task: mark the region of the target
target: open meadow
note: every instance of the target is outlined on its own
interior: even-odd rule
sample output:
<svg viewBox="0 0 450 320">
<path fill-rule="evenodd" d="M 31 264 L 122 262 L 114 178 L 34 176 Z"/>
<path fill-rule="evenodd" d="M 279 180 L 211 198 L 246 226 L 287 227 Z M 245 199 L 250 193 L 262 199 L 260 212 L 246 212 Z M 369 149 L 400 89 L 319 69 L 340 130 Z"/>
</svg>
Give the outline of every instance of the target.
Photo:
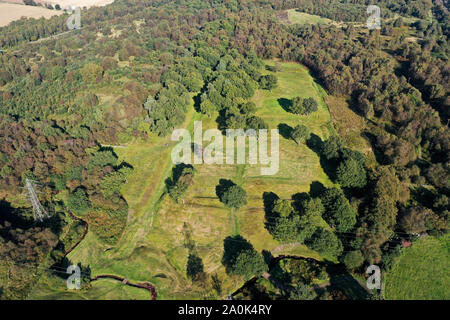
<svg viewBox="0 0 450 320">
<path fill-rule="evenodd" d="M 437 238 L 429 236 L 419 240 L 410 247 L 405 249 L 403 254 L 397 260 L 391 271 L 387 273 L 384 281 L 385 289 L 385 298 L 391 300 L 446 300 L 450 299 L 450 288 L 448 285 L 450 282 L 450 234 Z"/>
<path fill-rule="evenodd" d="M 296 9 L 288 9 L 290 10 L 286 10 L 286 11 L 288 15 L 288 19 L 289 23 L 296 24 L 328 24 L 333 23 L 333 21 L 329 19 L 315 15 L 310 14 L 303 12 L 296 11 Z"/>
<path fill-rule="evenodd" d="M 170 141 L 170 137 L 161 138 L 151 135 L 148 141 L 136 141 L 125 147 L 114 149 L 120 158 L 136 168 L 122 192 L 130 207 L 127 227 L 118 244 L 112 249 L 99 243 L 91 231 L 82 242 L 68 257 L 73 262 L 91 267 L 93 277 L 100 274 L 114 274 L 125 277 L 133 281 L 149 281 L 157 287 L 159 299 L 191 298 L 213 295 L 222 298 L 238 289 L 244 283 L 241 278 L 228 276 L 221 262 L 223 251 L 223 242 L 226 237 L 239 234 L 252 243 L 259 252 L 263 250 L 273 251 L 274 255 L 286 253 L 321 259 L 320 255 L 303 245 L 283 248 L 266 230 L 263 197 L 264 192 L 274 192 L 282 199 L 290 199 L 296 193 L 309 192 L 312 185 L 319 183 L 327 187 L 332 186 L 331 182 L 320 166 L 319 156 L 304 144 L 297 145 L 294 141 L 280 136 L 280 168 L 275 176 L 261 176 L 260 165 L 197 165 L 193 184 L 188 190 L 184 198 L 184 203 L 176 203 L 166 195 L 166 180 L 172 173 L 171 151 L 176 142 Z M 272 130 L 281 124 L 292 126 L 303 124 L 324 141 L 333 131 L 330 114 L 324 100 L 325 92 L 313 79 L 306 68 L 296 63 L 277 63 L 282 69 L 276 73 L 279 86 L 271 91 L 258 90 L 253 98 L 257 106 L 257 115 L 263 118 Z M 219 293 L 208 288 L 194 287 L 186 275 L 186 265 L 188 256 L 187 241 L 194 243 L 196 251 L 203 261 L 205 272 L 213 277 L 220 286 Z M 221 179 L 229 179 L 246 189 L 248 196 L 248 204 L 235 213 L 226 208 L 218 199 L 215 189 Z M 298 116 L 284 110 L 281 103 L 296 96 L 313 97 L 319 102 L 319 110 L 308 116 Z M 210 118 L 195 112 L 192 105 L 183 126 L 192 130 L 194 121 L 201 120 L 204 129 L 217 128 L 216 117 Z M 90 295 L 116 285 L 108 280 L 101 280 L 91 283 L 95 291 L 85 293 Z M 149 293 L 126 287 L 121 294 L 138 299 L 145 299 Z M 43 278 L 42 285 L 35 287 L 33 297 L 47 296 L 48 286 Z M 274 60 L 265 63 L 275 65 Z M 75 298 L 70 294 L 64 298 Z"/>
</svg>

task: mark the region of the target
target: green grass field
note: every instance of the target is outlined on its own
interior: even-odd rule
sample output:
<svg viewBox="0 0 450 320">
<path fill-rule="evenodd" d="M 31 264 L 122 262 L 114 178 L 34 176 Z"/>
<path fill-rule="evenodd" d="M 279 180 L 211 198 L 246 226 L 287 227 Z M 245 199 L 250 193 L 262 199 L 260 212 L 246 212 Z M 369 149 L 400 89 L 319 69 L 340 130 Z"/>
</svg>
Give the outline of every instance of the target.
<svg viewBox="0 0 450 320">
<path fill-rule="evenodd" d="M 289 22 L 293 24 L 328 24 L 333 22 L 332 20 L 315 15 L 307 14 L 309 13 L 299 12 L 295 10 L 297 9 L 290 9 L 288 10 L 287 10 Z"/>
<path fill-rule="evenodd" d="M 275 176 L 261 176 L 259 165 L 196 165 L 196 173 L 193 184 L 184 197 L 184 204 L 174 203 L 165 193 L 165 181 L 171 174 L 172 165 L 170 153 L 175 143 L 170 141 L 170 137 L 162 138 L 152 136 L 147 142 L 136 141 L 123 148 L 114 149 L 120 159 L 130 163 L 135 169 L 122 191 L 130 207 L 127 226 L 121 239 L 114 248 L 108 248 L 98 242 L 94 234 L 90 232 L 85 239 L 68 257 L 73 262 L 91 266 L 92 276 L 103 274 L 113 274 L 125 277 L 134 282 L 149 281 L 156 286 L 159 299 L 198 299 L 206 296 L 223 298 L 244 284 L 242 279 L 228 276 L 221 262 L 223 251 L 223 240 L 228 236 L 238 233 L 251 242 L 258 251 L 268 250 L 277 255 L 286 253 L 319 259 L 324 259 L 303 245 L 298 245 L 284 249 L 265 229 L 265 215 L 262 197 L 264 192 L 275 192 L 281 198 L 290 199 L 294 193 L 309 192 L 311 184 L 316 181 L 328 187 L 333 185 L 320 166 L 318 155 L 303 144 L 299 145 L 280 136 L 280 168 Z M 329 111 L 323 99 L 326 95 L 324 91 L 313 79 L 306 68 L 296 63 L 280 63 L 281 71 L 277 72 L 279 86 L 270 92 L 258 90 L 253 99 L 257 106 L 257 115 L 262 116 L 271 128 L 276 128 L 282 123 L 292 126 L 302 123 L 323 140 L 334 132 Z M 187 228 L 191 230 L 197 253 L 203 261 L 205 271 L 210 275 L 216 275 L 222 289 L 220 294 L 210 288 L 203 288 L 192 284 L 185 274 L 188 251 L 184 245 L 186 239 L 185 232 Z M 216 196 L 215 189 L 221 179 L 230 179 L 242 186 L 248 193 L 248 205 L 233 213 L 222 204 Z M 300 116 L 289 113 L 280 106 L 279 99 L 290 99 L 296 96 L 313 97 L 319 102 L 319 110 L 308 116 Z M 80 294 L 69 293 L 62 289 L 60 298 L 83 298 L 96 296 L 102 292 L 122 285 L 106 280 L 92 282 L 92 289 Z M 194 120 L 202 120 L 203 129 L 217 128 L 216 117 L 209 118 L 197 113 L 191 107 L 183 127 L 192 129 Z M 127 287 L 114 295 L 114 289 L 106 296 L 110 298 L 148 299 L 148 293 L 142 290 Z M 56 297 L 56 293 L 49 292 L 49 287 L 44 278 L 34 292 L 31 298 Z M 266 61 L 273 65 L 275 61 Z"/>
<path fill-rule="evenodd" d="M 385 299 L 418 300 L 430 300 L 441 299 L 446 300 L 450 299 L 450 233 L 438 239 L 430 236 L 419 240 L 413 244 L 411 248 L 406 248 L 404 252 L 399 258 L 392 269 L 386 276 L 385 281 Z"/>
</svg>

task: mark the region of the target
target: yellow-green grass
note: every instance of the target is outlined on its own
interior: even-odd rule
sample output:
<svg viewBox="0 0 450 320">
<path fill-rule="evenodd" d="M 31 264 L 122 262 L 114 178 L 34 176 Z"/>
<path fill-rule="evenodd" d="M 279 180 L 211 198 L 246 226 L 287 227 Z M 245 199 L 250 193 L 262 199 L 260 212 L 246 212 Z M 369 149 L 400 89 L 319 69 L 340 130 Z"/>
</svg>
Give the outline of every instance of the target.
<svg viewBox="0 0 450 320">
<path fill-rule="evenodd" d="M 149 281 L 155 285 L 160 299 L 201 298 L 205 294 L 215 294 L 211 288 L 202 289 L 192 283 L 186 276 L 186 265 L 189 252 L 185 245 L 185 225 L 192 230 L 192 239 L 195 243 L 196 253 L 203 261 L 205 271 L 210 275 L 216 274 L 222 283 L 222 293 L 216 297 L 223 298 L 243 285 L 243 279 L 227 275 L 221 262 L 224 238 L 238 233 L 251 242 L 259 253 L 263 250 L 274 251 L 275 255 L 290 254 L 321 259 L 320 255 L 302 245 L 279 249 L 281 244 L 274 240 L 265 228 L 265 215 L 262 197 L 264 192 L 275 192 L 280 198 L 289 199 L 294 193 L 309 192 L 311 183 L 317 180 L 327 187 L 333 185 L 320 167 L 319 156 L 303 144 L 298 145 L 293 141 L 280 137 L 280 168 L 275 176 L 261 176 L 260 165 L 195 165 L 196 171 L 194 182 L 184 197 L 184 203 L 176 203 L 165 195 L 165 180 L 170 176 L 173 165 L 171 161 L 171 151 L 176 142 L 170 142 L 170 137 L 160 138 L 152 135 L 148 142 L 136 141 L 123 148 L 114 148 L 120 159 L 133 165 L 134 171 L 121 191 L 130 206 L 128 222 L 122 237 L 116 246 L 109 250 L 98 242 L 94 234 L 90 232 L 80 245 L 68 257 L 73 262 L 91 266 L 93 276 L 101 274 L 115 274 L 127 278 L 131 281 Z M 257 115 L 263 117 L 272 129 L 282 123 L 290 125 L 303 124 L 322 139 L 327 138 L 333 131 L 330 114 L 323 98 L 325 93 L 314 81 L 305 67 L 294 63 L 280 63 L 281 71 L 276 73 L 280 85 L 270 92 L 258 90 L 253 99 L 258 108 Z M 220 179 L 230 179 L 244 188 L 248 195 L 248 204 L 234 214 L 220 202 L 215 191 Z M 299 116 L 286 112 L 277 101 L 281 98 L 290 99 L 296 96 L 313 97 L 319 102 L 319 111 L 309 116 Z M 191 107 L 183 126 L 192 130 L 193 120 L 202 120 L 203 129 L 217 128 L 216 117 L 211 118 L 195 113 Z M 143 295 L 130 293 L 130 298 L 145 299 L 146 291 Z M 117 299 L 123 298 L 123 294 L 118 294 Z M 265 62 L 274 65 L 274 60 Z"/>
<path fill-rule="evenodd" d="M 159 198 L 163 195 L 165 186 L 164 180 L 170 175 L 172 166 L 170 154 L 175 142 L 170 142 L 170 137 L 162 138 L 151 135 L 148 141 L 136 141 L 125 148 L 114 148 L 120 159 L 134 166 L 134 170 L 122 192 L 129 205 L 128 223 L 120 240 L 115 247 L 109 248 L 99 242 L 94 233 L 90 232 L 78 247 L 68 255 L 68 259 L 75 264 L 81 262 L 83 266 L 90 266 L 92 270 L 92 276 L 103 274 L 113 274 L 127 278 L 132 281 L 151 281 L 157 284 L 158 278 L 153 281 L 151 277 L 156 274 L 151 266 L 155 265 L 170 272 L 170 265 L 159 260 L 165 255 L 159 249 L 152 247 L 147 249 L 145 238 L 151 227 L 154 212 L 156 212 Z M 193 121 L 194 111 L 191 104 L 183 127 L 187 127 Z M 148 297 L 148 295 L 132 297 L 136 299 Z M 137 290 L 142 292 L 147 293 L 142 289 Z"/>
<path fill-rule="evenodd" d="M 405 250 L 393 267 L 391 271 L 387 273 L 385 280 L 385 298 L 394 300 L 398 299 L 403 300 L 422 300 L 441 299 L 446 300 L 450 299 L 450 233 L 438 239 L 430 236 L 419 240 L 410 247 Z"/>
<path fill-rule="evenodd" d="M 332 186 L 331 182 L 320 167 L 319 157 L 304 144 L 298 145 L 294 141 L 280 138 L 280 169 L 275 176 L 261 176 L 260 165 L 196 165 L 196 174 L 193 185 L 184 196 L 184 204 L 178 204 L 166 197 L 162 202 L 161 207 L 153 223 L 153 229 L 148 235 L 149 242 L 157 243 L 167 249 L 182 248 L 184 239 L 182 232 L 185 222 L 193 229 L 192 237 L 196 244 L 198 253 L 203 261 L 206 270 L 209 274 L 216 273 L 224 280 L 222 286 L 224 294 L 234 291 L 242 284 L 242 279 L 227 276 L 221 262 L 223 251 L 223 240 L 228 236 L 238 233 L 251 242 L 257 251 L 277 249 L 281 244 L 274 240 L 265 228 L 265 215 L 262 197 L 264 192 L 275 192 L 281 198 L 290 199 L 293 194 L 301 192 L 309 192 L 312 181 L 319 181 L 326 186 Z M 292 126 L 303 123 L 313 132 L 323 139 L 329 136 L 331 130 L 330 123 L 331 119 L 327 107 L 321 98 L 322 92 L 318 91 L 318 86 L 305 68 L 296 63 L 280 63 L 282 70 L 277 73 L 279 83 L 278 87 L 270 92 L 258 90 L 253 100 L 257 105 L 257 115 L 262 117 L 268 124 L 270 128 L 277 128 L 281 122 Z M 231 211 L 225 207 L 216 196 L 215 189 L 221 179 L 230 179 L 244 188 L 248 195 L 248 204 L 234 214 L 234 224 Z M 277 101 L 281 98 L 290 99 L 296 96 L 308 97 L 313 96 L 320 104 L 319 111 L 309 116 L 299 116 L 286 112 Z M 319 255 L 301 244 L 284 250 L 276 250 L 277 255 L 287 253 L 322 259 Z M 172 264 L 184 278 L 186 256 L 170 256 Z M 203 130 L 216 127 L 215 117 L 201 116 Z M 177 292 L 183 290 L 182 282 L 178 282 Z M 173 284 L 166 287 L 173 290 Z"/>
<path fill-rule="evenodd" d="M 119 281 L 111 279 L 102 279 L 92 282 L 89 289 L 80 290 L 68 289 L 63 279 L 47 273 L 41 278 L 39 285 L 34 288 L 28 296 L 27 299 L 32 300 L 40 300 L 44 299 L 49 300 L 88 300 L 131 299 L 150 299 L 151 297 L 150 292 L 145 290 L 125 285 Z"/>
<path fill-rule="evenodd" d="M 367 159 L 367 163 L 370 165 L 376 165 L 376 160 L 371 145 L 367 138 L 364 138 L 363 133 L 366 128 L 365 121 L 363 117 L 355 113 L 348 105 L 346 97 L 327 96 L 325 100 L 329 108 L 336 129 L 339 136 L 343 138 L 347 147 L 363 152 Z"/>
<path fill-rule="evenodd" d="M 315 15 L 310 14 L 296 11 L 296 9 L 290 9 L 288 10 L 287 10 L 289 22 L 293 24 L 328 24 L 333 22 L 332 20 Z"/>
</svg>

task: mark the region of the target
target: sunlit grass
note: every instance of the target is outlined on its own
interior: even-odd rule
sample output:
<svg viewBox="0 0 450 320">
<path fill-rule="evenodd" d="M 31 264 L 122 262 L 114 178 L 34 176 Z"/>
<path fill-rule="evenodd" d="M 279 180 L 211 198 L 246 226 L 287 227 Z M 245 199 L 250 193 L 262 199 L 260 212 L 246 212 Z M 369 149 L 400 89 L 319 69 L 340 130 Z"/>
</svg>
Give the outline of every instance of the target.
<svg viewBox="0 0 450 320">
<path fill-rule="evenodd" d="M 170 137 L 161 138 L 151 135 L 148 141 L 136 141 L 123 148 L 114 148 L 120 159 L 133 165 L 134 171 L 121 191 L 129 206 L 128 222 L 123 235 L 117 245 L 109 250 L 98 242 L 94 234 L 90 232 L 84 241 L 68 257 L 73 262 L 91 266 L 93 276 L 101 274 L 115 274 L 127 278 L 131 281 L 149 281 L 155 285 L 160 299 L 201 298 L 206 291 L 191 283 L 186 274 L 186 264 L 189 252 L 185 245 L 185 225 L 192 230 L 191 238 L 195 242 L 196 252 L 203 261 L 205 271 L 210 275 L 216 274 L 222 284 L 221 299 L 233 292 L 242 285 L 242 278 L 228 276 L 221 262 L 223 251 L 223 240 L 227 237 L 238 233 L 251 242 L 257 251 L 274 250 L 276 255 L 288 253 L 308 257 L 321 258 L 318 254 L 302 245 L 284 248 L 265 230 L 265 214 L 262 197 L 264 192 L 275 192 L 280 198 L 289 199 L 294 193 L 309 192 L 311 183 L 317 181 L 328 187 L 333 185 L 320 166 L 319 156 L 304 144 L 297 145 L 294 141 L 280 136 L 280 167 L 278 173 L 272 176 L 262 176 L 260 171 L 261 165 L 195 165 L 196 172 L 193 184 L 184 196 L 184 203 L 176 203 L 167 196 L 165 181 L 170 175 L 173 166 L 170 153 L 175 143 L 170 141 Z M 276 73 L 280 86 L 270 92 L 258 90 L 253 99 L 257 106 L 257 115 L 262 117 L 273 130 L 282 122 L 289 125 L 304 124 L 323 140 L 333 133 L 329 111 L 323 99 L 324 91 L 316 84 L 306 68 L 296 63 L 280 63 L 281 71 Z M 215 189 L 221 179 L 229 179 L 242 186 L 248 194 L 248 204 L 233 214 L 217 198 Z M 307 116 L 298 116 L 285 111 L 277 100 L 281 98 L 290 99 L 296 96 L 313 97 L 319 102 L 319 111 Z M 202 120 L 203 130 L 217 127 L 216 118 L 198 114 L 191 108 L 182 127 L 192 130 L 193 120 Z M 147 291 L 136 293 L 127 291 L 128 297 L 139 299 L 148 299 Z M 126 294 L 119 290 L 116 297 L 111 293 L 108 297 L 122 299 Z M 109 286 L 108 281 L 101 280 L 92 286 Z M 274 65 L 274 60 L 265 62 Z"/>
<path fill-rule="evenodd" d="M 385 298 L 388 299 L 413 300 L 413 299 L 424 300 L 436 299 L 445 300 L 450 299 L 450 233 L 438 239 L 430 236 L 419 240 L 410 247 L 406 249 L 391 271 L 387 273 L 385 280 Z"/>
<path fill-rule="evenodd" d="M 289 9 L 288 11 L 287 9 L 289 22 L 293 24 L 328 24 L 332 22 L 332 20 L 315 15 L 310 14 L 296 11 L 296 9 Z"/>
</svg>

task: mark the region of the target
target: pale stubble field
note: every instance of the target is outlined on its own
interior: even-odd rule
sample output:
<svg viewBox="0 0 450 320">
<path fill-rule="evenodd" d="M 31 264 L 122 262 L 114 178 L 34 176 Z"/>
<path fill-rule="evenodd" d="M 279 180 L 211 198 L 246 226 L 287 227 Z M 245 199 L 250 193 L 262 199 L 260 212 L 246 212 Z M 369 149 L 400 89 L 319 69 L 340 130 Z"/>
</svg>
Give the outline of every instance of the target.
<svg viewBox="0 0 450 320">
<path fill-rule="evenodd" d="M 6 26 L 13 21 L 18 20 L 23 17 L 39 19 L 40 17 L 49 18 L 55 15 L 63 14 L 63 10 L 51 10 L 41 6 L 30 6 L 18 3 L 12 0 L 10 1 L 0 1 L 0 27 Z M 54 7 L 58 3 L 62 9 L 64 9 L 71 7 L 81 7 L 104 6 L 115 1 L 113 0 L 48 0 L 44 1 L 36 1 L 34 2 L 50 4 Z"/>
</svg>

